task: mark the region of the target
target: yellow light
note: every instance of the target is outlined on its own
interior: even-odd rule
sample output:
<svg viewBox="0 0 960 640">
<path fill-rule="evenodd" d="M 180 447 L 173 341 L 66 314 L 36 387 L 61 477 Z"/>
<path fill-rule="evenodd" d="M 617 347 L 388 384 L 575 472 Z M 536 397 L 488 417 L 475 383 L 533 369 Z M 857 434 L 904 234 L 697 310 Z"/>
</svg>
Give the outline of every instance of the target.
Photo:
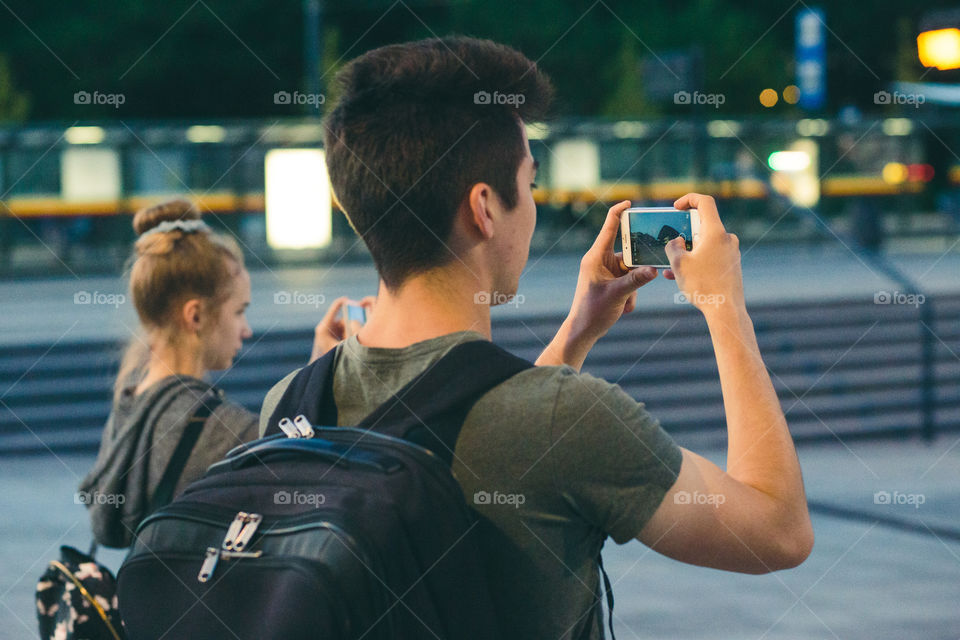
<svg viewBox="0 0 960 640">
<path fill-rule="evenodd" d="M 218 143 L 223 141 L 226 135 L 226 131 L 222 126 L 214 125 L 196 125 L 188 128 L 186 132 L 186 137 L 190 142 L 197 143 Z"/>
<path fill-rule="evenodd" d="M 882 174 L 883 180 L 890 184 L 899 184 L 904 182 L 908 176 L 908 169 L 903 163 L 892 162 L 887 164 L 883 167 Z"/>
<path fill-rule="evenodd" d="M 649 127 L 644 122 L 628 121 L 621 121 L 614 123 L 612 129 L 613 135 L 618 138 L 639 138 L 643 137 L 648 133 Z"/>
<path fill-rule="evenodd" d="M 267 237 L 270 247 L 286 249 L 315 248 L 329 245 L 332 237 L 332 223 L 331 192 L 323 150 L 311 149 L 274 149 L 267 152 L 265 159 L 265 185 Z"/>
<path fill-rule="evenodd" d="M 64 134 L 65 140 L 71 144 L 98 144 L 104 141 L 105 135 L 104 129 L 98 126 L 75 126 L 67 129 Z"/>
<path fill-rule="evenodd" d="M 729 137 L 736 137 L 739 133 L 741 128 L 739 123 L 735 121 L 725 120 L 715 120 L 707 123 L 707 131 L 709 136 L 718 138 Z"/>
<path fill-rule="evenodd" d="M 788 85 L 783 91 L 783 98 L 786 103 L 791 104 L 796 104 L 799 100 L 800 95 L 800 91 L 798 87 L 794 85 Z"/>
<path fill-rule="evenodd" d="M 900 136 L 909 135 L 913 129 L 912 121 L 906 118 L 887 118 L 882 123 L 882 130 L 885 135 L 892 136 Z"/>
<path fill-rule="evenodd" d="M 954 28 L 948 28 L 923 32 L 918 35 L 917 42 L 919 58 L 922 64 L 927 67 L 935 67 L 941 70 L 960 68 L 960 29 Z"/>
<path fill-rule="evenodd" d="M 797 122 L 796 128 L 797 134 L 805 137 L 816 136 L 823 136 L 829 131 L 829 123 L 823 119 L 802 119 Z"/>
<path fill-rule="evenodd" d="M 774 89 L 768 88 L 762 91 L 759 96 L 760 103 L 765 107 L 773 107 L 778 101 L 778 97 L 777 93 Z"/>
</svg>

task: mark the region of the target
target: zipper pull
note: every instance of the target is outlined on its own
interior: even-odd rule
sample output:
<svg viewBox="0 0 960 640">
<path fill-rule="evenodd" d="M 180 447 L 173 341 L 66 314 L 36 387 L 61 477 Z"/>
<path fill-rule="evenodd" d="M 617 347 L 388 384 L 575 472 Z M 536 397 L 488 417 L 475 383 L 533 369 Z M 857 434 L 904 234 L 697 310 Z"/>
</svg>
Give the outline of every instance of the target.
<svg viewBox="0 0 960 640">
<path fill-rule="evenodd" d="M 237 535 L 236 539 L 233 541 L 232 548 L 228 549 L 225 546 L 224 549 L 228 551 L 241 551 L 247 546 L 256 530 L 262 520 L 261 514 L 246 514 L 246 521 L 242 529 Z"/>
<path fill-rule="evenodd" d="M 204 583 L 208 581 L 212 576 L 215 570 L 219 557 L 219 550 L 214 547 L 208 547 L 198 577 L 199 582 Z"/>
<path fill-rule="evenodd" d="M 301 414 L 294 417 L 294 424 L 299 433 L 301 438 L 314 438 L 314 430 L 312 425 L 306 417 L 305 415 Z"/>
<path fill-rule="evenodd" d="M 234 543 L 247 521 L 248 513 L 240 511 L 235 517 L 229 526 L 221 545 L 224 550 L 232 550 L 234 547 Z"/>
<path fill-rule="evenodd" d="M 288 438 L 297 438 L 301 437 L 299 430 L 289 418 L 284 417 L 280 420 L 278 425 Z"/>
</svg>

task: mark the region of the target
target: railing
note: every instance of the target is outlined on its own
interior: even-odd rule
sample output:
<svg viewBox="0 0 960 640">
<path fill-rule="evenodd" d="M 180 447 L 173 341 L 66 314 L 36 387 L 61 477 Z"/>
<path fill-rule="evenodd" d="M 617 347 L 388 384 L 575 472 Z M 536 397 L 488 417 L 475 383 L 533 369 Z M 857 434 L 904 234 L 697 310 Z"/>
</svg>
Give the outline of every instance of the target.
<svg viewBox="0 0 960 640">
<path fill-rule="evenodd" d="M 898 435 L 933 437 L 936 433 L 960 429 L 960 358 L 960 295 L 940 295 L 936 305 L 876 304 L 874 300 L 859 299 L 750 305 L 758 342 L 796 440 L 827 440 Z M 616 383 L 637 399 L 684 445 L 725 442 L 723 403 L 713 351 L 702 315 L 686 304 L 670 310 L 637 311 L 624 317 L 594 348 L 583 370 Z M 0 451 L 94 450 L 110 407 L 110 392 L 120 346 L 110 341 L 70 344 L 0 347 Z M 266 391 L 286 374 L 303 364 L 313 333 L 305 329 L 272 332 L 262 337 L 220 382 L 231 399 L 257 411 Z M 509 319 L 494 324 L 494 340 L 515 353 L 534 360 L 557 329 L 562 318 L 551 315 Z M 937 339 L 926 339 L 932 327 L 941 327 Z"/>
</svg>

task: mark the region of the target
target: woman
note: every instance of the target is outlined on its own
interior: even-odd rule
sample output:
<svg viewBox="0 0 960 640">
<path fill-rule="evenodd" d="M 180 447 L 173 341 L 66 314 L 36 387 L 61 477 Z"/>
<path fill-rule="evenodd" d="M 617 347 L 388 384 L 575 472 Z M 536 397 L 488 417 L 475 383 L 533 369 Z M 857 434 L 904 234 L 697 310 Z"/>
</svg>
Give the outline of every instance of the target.
<svg viewBox="0 0 960 640">
<path fill-rule="evenodd" d="M 226 399 L 221 389 L 203 379 L 209 371 L 229 369 L 244 340 L 253 335 L 244 314 L 250 302 L 250 278 L 244 266 L 242 253 L 233 238 L 215 233 L 200 220 L 200 213 L 188 201 L 176 200 L 138 211 L 132 223 L 138 237 L 130 277 L 130 294 L 146 337 L 134 338 L 123 359 L 115 385 L 113 403 L 95 466 L 79 487 L 90 512 L 94 535 L 98 543 L 113 547 L 128 547 L 137 526 L 148 514 L 170 500 L 233 447 L 257 437 L 257 415 Z M 316 329 L 312 357 L 317 358 L 343 338 L 344 327 L 337 314 L 347 298 L 337 299 Z"/>
</svg>

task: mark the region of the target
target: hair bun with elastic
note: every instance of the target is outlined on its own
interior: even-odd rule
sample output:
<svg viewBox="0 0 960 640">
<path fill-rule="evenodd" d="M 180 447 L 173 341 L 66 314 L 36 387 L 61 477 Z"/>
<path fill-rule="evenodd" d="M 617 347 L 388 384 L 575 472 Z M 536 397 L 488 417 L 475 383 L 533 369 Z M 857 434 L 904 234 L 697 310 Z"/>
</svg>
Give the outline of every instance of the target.
<svg viewBox="0 0 960 640">
<path fill-rule="evenodd" d="M 166 222 L 185 221 L 195 221 L 200 222 L 201 214 L 192 203 L 184 199 L 176 199 L 142 209 L 135 214 L 132 224 L 135 232 L 139 235 L 143 235 Z M 172 230 L 168 228 L 162 230 Z M 180 229 L 186 231 L 188 229 Z"/>
</svg>

